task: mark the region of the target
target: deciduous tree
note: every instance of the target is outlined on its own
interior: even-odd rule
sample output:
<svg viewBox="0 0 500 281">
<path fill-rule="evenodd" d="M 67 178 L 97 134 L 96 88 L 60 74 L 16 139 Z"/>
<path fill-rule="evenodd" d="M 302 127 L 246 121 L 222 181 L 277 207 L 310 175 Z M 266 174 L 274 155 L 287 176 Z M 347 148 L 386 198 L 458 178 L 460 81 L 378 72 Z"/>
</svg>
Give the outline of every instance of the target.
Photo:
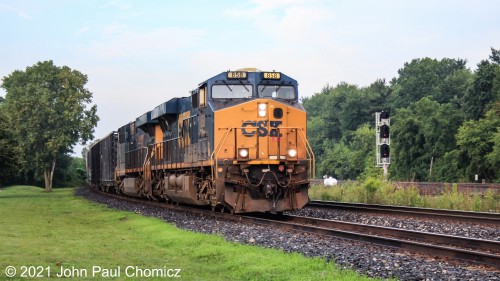
<svg viewBox="0 0 500 281">
<path fill-rule="evenodd" d="M 22 161 L 21 160 L 21 151 L 18 146 L 16 142 L 15 136 L 13 134 L 12 129 L 9 125 L 8 114 L 4 108 L 3 103 L 3 99 L 4 98 L 0 97 L 0 186 L 4 183 L 9 179 L 17 175 L 17 174 L 21 168 Z"/>
<path fill-rule="evenodd" d="M 475 77 L 471 87 L 469 89 L 464 97 L 464 109 L 467 119 L 477 120 L 484 117 L 484 113 L 488 110 L 488 105 L 500 100 L 500 51 L 492 48 L 492 53 L 489 58 L 491 60 L 483 60 L 478 64 L 478 68 L 475 72 Z"/>
<path fill-rule="evenodd" d="M 454 136 L 462 121 L 459 111 L 450 104 L 441 104 L 424 96 L 421 100 L 407 108 L 398 110 L 393 119 L 394 123 L 392 127 L 391 144 L 394 148 L 393 157 L 391 160 L 391 176 L 409 180 L 431 180 L 432 170 L 436 168 L 434 163 L 448 152 L 456 148 Z"/>
<path fill-rule="evenodd" d="M 2 88 L 6 89 L 5 106 L 11 114 L 13 130 L 20 145 L 24 150 L 25 160 L 39 170 L 43 172 L 46 192 L 52 190 L 52 180 L 58 155 L 69 152 L 77 142 L 84 143 L 93 138 L 93 132 L 98 120 L 96 105 L 90 106 L 92 99 L 92 94 L 85 86 L 87 82 L 87 76 L 66 66 L 60 67 L 54 65 L 52 61 L 44 61 L 27 68 L 23 71 L 15 71 L 3 78 Z"/>
<path fill-rule="evenodd" d="M 398 70 L 399 76 L 391 81 L 394 88 L 393 95 L 393 108 L 403 108 L 413 103 L 418 101 L 424 97 L 429 97 L 441 103 L 446 102 L 451 98 L 448 93 L 442 91 L 441 87 L 443 82 L 449 76 L 453 75 L 456 71 L 465 70 L 466 60 L 444 58 L 446 59 L 439 60 L 427 58 L 415 59 L 409 63 L 405 63 L 403 68 Z"/>
<path fill-rule="evenodd" d="M 475 174 L 478 174 L 480 178 L 488 180 L 495 180 L 498 176 L 498 172 L 500 169 L 500 154 L 498 150 L 500 146 L 499 142 L 500 114 L 500 110 L 496 109 L 491 109 L 486 114 L 486 118 L 478 120 L 470 120 L 464 123 L 459 129 L 456 137 L 458 146 L 460 150 L 467 158 L 467 163 L 465 171 L 469 180 L 473 180 Z"/>
</svg>

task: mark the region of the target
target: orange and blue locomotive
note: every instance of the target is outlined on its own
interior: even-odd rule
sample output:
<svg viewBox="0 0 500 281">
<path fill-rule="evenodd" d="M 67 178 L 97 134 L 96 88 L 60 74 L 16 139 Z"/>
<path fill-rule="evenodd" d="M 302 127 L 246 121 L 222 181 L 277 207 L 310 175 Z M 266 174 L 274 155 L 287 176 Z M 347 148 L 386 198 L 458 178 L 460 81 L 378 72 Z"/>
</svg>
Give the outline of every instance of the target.
<svg viewBox="0 0 500 281">
<path fill-rule="evenodd" d="M 203 82 L 187 97 L 174 98 L 160 105 L 110 134 L 92 146 L 87 156 L 88 177 L 91 184 L 101 189 L 138 197 L 195 205 L 204 205 L 237 213 L 248 212 L 280 212 L 301 208 L 308 203 L 308 188 L 314 169 L 314 156 L 307 140 L 306 129 L 306 113 L 299 102 L 297 81 L 280 72 L 267 72 L 254 69 L 242 69 L 237 71 L 226 71 Z"/>
</svg>

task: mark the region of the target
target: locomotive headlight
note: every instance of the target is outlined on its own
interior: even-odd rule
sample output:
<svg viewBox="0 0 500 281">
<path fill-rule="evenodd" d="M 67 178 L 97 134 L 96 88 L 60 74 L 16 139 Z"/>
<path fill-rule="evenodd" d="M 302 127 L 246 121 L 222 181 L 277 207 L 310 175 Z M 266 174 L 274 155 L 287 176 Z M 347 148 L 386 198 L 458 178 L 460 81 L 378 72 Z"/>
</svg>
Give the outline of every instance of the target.
<svg viewBox="0 0 500 281">
<path fill-rule="evenodd" d="M 239 148 L 238 150 L 238 154 L 239 158 L 246 159 L 248 159 L 249 155 L 249 151 L 248 148 Z"/>
<path fill-rule="evenodd" d="M 289 158 L 295 158 L 297 155 L 297 150 L 294 148 L 291 148 L 287 149 L 287 154 Z"/>
<path fill-rule="evenodd" d="M 267 113 L 267 104 L 265 103 L 259 103 L 258 106 L 258 116 L 261 117 L 266 117 Z"/>
</svg>

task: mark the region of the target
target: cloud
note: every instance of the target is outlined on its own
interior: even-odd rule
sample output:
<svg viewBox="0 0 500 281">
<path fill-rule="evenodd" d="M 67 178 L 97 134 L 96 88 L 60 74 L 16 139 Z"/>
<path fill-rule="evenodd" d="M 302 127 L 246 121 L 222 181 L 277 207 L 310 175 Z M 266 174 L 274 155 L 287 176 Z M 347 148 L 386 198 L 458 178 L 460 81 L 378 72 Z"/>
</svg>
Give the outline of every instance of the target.
<svg viewBox="0 0 500 281">
<path fill-rule="evenodd" d="M 122 1 L 112 0 L 114 1 L 110 1 L 104 4 L 103 7 L 112 7 L 117 8 L 123 10 L 127 10 L 131 8 L 132 8 L 132 4 L 128 1 Z"/>
<path fill-rule="evenodd" d="M 323 33 L 324 26 L 320 25 L 331 17 L 321 2 L 315 1 L 291 0 L 279 0 L 275 1 L 253 0 L 249 7 L 238 6 L 237 8 L 232 8 L 224 10 L 224 15 L 234 19 L 243 20 L 248 21 L 262 32 L 282 40 L 298 42 L 298 40 L 302 40 L 306 37 L 317 37 Z"/>
<path fill-rule="evenodd" d="M 75 34 L 80 34 L 88 32 L 91 28 L 90 26 L 84 26 L 75 32 L 77 33 Z"/>
<path fill-rule="evenodd" d="M 190 67 L 197 76 L 208 78 L 221 72 L 229 69 L 234 70 L 247 67 L 253 67 L 265 71 L 269 71 L 273 70 L 285 73 L 298 81 L 299 85 L 300 96 L 310 96 L 316 92 L 320 91 L 325 84 L 330 83 L 332 86 L 346 79 L 345 72 L 351 63 L 343 58 L 347 56 L 349 50 L 335 49 L 321 50 L 306 52 L 292 48 L 285 48 L 281 45 L 277 45 L 263 50 L 254 50 L 252 56 L 248 56 L 244 50 L 229 53 L 221 50 L 212 49 L 197 53 L 192 56 L 189 61 Z M 204 74 L 200 74 L 203 70 Z"/>
<path fill-rule="evenodd" d="M 17 15 L 19 17 L 25 20 L 31 20 L 31 16 L 22 10 L 14 7 L 2 4 L 0 4 L 0 12 L 13 13 Z"/>
<path fill-rule="evenodd" d="M 131 57 L 168 55 L 174 51 L 178 51 L 194 46 L 204 37 L 205 33 L 201 30 L 175 27 L 161 28 L 145 31 L 131 31 L 126 26 L 120 25 L 110 25 L 101 30 L 102 35 L 100 41 L 94 41 L 88 46 L 81 47 L 82 51 L 96 57 L 106 59 L 122 58 L 123 57 L 131 58 Z"/>
</svg>

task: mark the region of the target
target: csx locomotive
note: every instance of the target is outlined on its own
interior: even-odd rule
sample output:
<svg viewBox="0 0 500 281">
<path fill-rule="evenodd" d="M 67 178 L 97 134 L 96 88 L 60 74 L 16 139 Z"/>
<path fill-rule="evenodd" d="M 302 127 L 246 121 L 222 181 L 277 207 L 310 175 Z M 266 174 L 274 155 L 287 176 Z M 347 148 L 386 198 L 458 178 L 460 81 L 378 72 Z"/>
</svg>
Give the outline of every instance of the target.
<svg viewBox="0 0 500 281">
<path fill-rule="evenodd" d="M 267 72 L 254 69 L 242 69 L 221 73 L 203 82 L 187 97 L 171 99 L 111 133 L 90 147 L 87 157 L 87 168 L 90 184 L 102 190 L 155 200 L 196 205 L 204 205 L 234 213 L 253 212 L 279 212 L 302 208 L 309 200 L 308 196 L 309 180 L 314 172 L 314 156 L 306 137 L 306 113 L 298 100 L 297 81 L 280 72 Z"/>
</svg>

